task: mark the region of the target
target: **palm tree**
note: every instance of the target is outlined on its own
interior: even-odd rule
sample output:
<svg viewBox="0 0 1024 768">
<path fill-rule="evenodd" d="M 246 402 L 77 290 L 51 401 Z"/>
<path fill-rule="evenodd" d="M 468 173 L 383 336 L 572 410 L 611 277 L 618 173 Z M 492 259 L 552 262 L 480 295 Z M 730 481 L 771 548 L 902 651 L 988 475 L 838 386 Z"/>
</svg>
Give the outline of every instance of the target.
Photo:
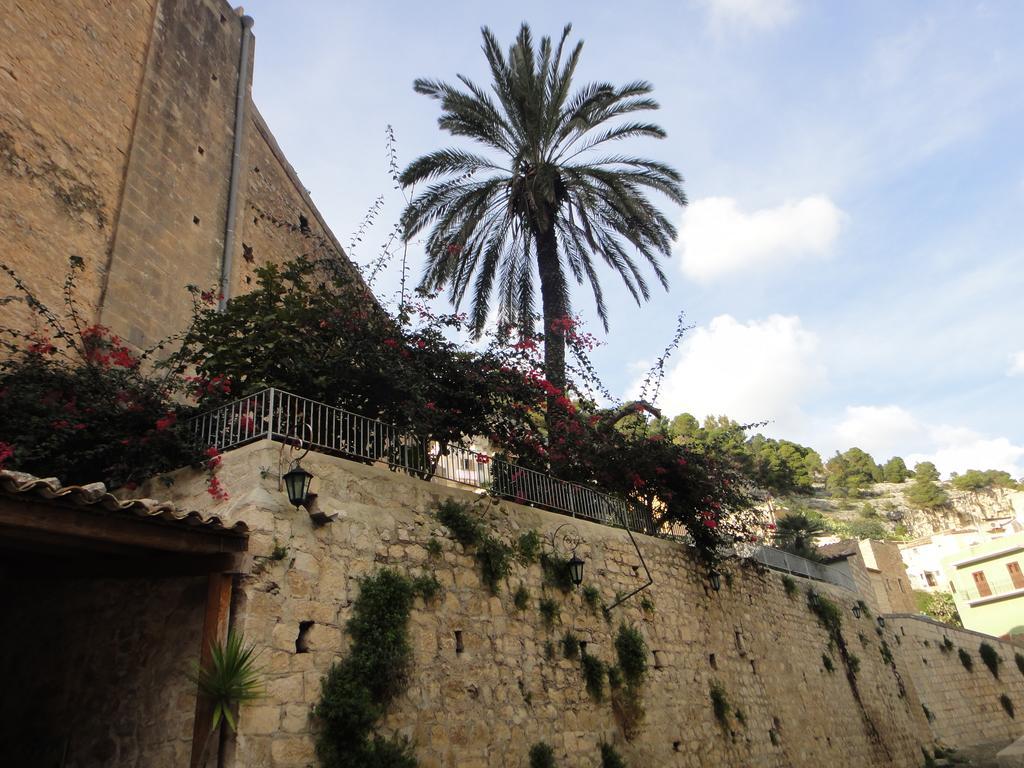
<svg viewBox="0 0 1024 768">
<path fill-rule="evenodd" d="M 814 551 L 813 539 L 827 532 L 823 519 L 809 516 L 801 511 L 784 516 L 778 519 L 775 535 L 776 540 L 791 551 L 804 556 Z"/>
<path fill-rule="evenodd" d="M 607 144 L 636 137 L 664 138 L 665 132 L 658 125 L 626 118 L 638 112 L 657 109 L 649 82 L 637 81 L 618 87 L 605 83 L 590 83 L 573 92 L 570 88 L 583 46 L 579 41 L 562 61 L 571 26 L 566 26 L 556 46 L 545 36 L 536 51 L 529 26 L 524 23 L 506 58 L 491 30 L 483 28 L 483 49 L 492 77 L 490 92 L 459 74 L 460 87 L 433 80 L 416 79 L 414 90 L 441 101 L 440 129 L 483 145 L 486 155 L 455 148 L 441 149 L 414 160 L 399 177 L 404 188 L 426 180 L 430 185 L 411 200 L 402 217 L 407 240 L 429 227 L 422 287 L 431 290 L 448 289 L 456 307 L 472 292 L 471 326 L 478 338 L 487 321 L 496 282 L 498 321 L 528 334 L 534 328 L 535 266 L 541 294 L 546 379 L 560 391 L 566 390 L 565 353 L 571 306 L 567 273 L 580 285 L 586 280 L 592 288 L 599 317 L 607 330 L 608 314 L 595 266 L 595 255 L 617 272 L 638 304 L 649 297 L 649 290 L 632 250 L 650 265 L 661 284 L 668 287 L 658 256 L 669 256 L 676 228 L 647 198 L 651 189 L 682 205 L 687 204 L 679 172 L 662 163 L 607 151 Z M 549 394 L 547 419 L 550 431 L 557 422 L 557 394 Z"/>
</svg>

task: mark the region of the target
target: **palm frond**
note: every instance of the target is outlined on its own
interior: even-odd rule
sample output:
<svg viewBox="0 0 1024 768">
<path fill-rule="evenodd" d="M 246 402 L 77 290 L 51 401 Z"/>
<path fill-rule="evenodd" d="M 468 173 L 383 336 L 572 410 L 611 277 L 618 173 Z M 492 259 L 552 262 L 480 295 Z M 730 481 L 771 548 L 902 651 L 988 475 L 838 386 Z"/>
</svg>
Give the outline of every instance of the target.
<svg viewBox="0 0 1024 768">
<path fill-rule="evenodd" d="M 681 175 L 666 163 L 625 154 L 600 154 L 610 143 L 634 139 L 663 138 L 666 132 L 655 123 L 631 117 L 638 112 L 658 110 L 651 84 L 640 79 L 617 86 L 603 81 L 573 86 L 584 43 L 569 44 L 571 25 L 566 25 L 557 40 L 545 36 L 536 42 L 528 25 L 522 24 L 512 45 L 503 50 L 492 30 L 482 28 L 482 48 L 490 73 L 489 91 L 461 74 L 456 85 L 429 79 L 416 79 L 414 90 L 441 102 L 440 128 L 450 134 L 471 139 L 484 150 L 478 153 L 460 148 L 439 149 L 412 162 L 400 176 L 404 187 L 423 181 L 430 184 L 409 202 L 401 222 L 406 239 L 428 230 L 422 285 L 447 292 L 456 306 L 471 297 L 471 327 L 480 334 L 494 302 L 500 322 L 528 329 L 532 324 L 538 286 L 545 309 L 570 310 L 569 275 L 577 285 L 590 284 L 599 317 L 607 329 L 608 312 L 597 268 L 603 264 L 617 274 L 638 304 L 651 296 L 644 272 L 650 269 L 664 286 L 668 282 L 660 260 L 670 255 L 677 231 L 669 219 L 647 196 L 657 192 L 673 204 L 686 205 Z M 544 257 L 545 270 L 538 269 L 538 259 Z M 556 249 L 555 263 L 550 258 L 552 243 Z"/>
</svg>

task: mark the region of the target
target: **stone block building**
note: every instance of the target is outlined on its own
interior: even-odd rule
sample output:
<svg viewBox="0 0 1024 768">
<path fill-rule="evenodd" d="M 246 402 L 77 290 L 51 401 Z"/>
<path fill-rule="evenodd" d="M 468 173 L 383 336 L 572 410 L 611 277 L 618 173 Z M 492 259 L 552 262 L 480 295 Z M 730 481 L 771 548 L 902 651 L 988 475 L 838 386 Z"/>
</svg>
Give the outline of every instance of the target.
<svg viewBox="0 0 1024 768">
<path fill-rule="evenodd" d="M 99 0 L 55 0 L 51 2 L 0 1 L 0 250 L 0 260 L 15 270 L 48 306 L 59 308 L 69 256 L 85 260 L 78 293 L 89 319 L 106 325 L 138 347 L 146 347 L 184 328 L 192 314 L 188 285 L 228 297 L 246 289 L 257 266 L 303 256 L 329 259 L 346 270 L 352 268 L 250 97 L 255 46 L 252 19 L 235 12 L 225 0 L 135 0 L 125 4 Z M 26 328 L 31 317 L 22 305 L 0 306 L 5 324 Z"/>
</svg>

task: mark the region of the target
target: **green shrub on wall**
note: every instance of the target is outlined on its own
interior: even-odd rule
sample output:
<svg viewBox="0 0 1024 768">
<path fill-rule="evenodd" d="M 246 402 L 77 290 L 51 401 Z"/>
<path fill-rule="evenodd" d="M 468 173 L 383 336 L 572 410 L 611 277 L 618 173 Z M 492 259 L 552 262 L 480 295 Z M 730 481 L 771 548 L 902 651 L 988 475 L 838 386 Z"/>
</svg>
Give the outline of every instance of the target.
<svg viewBox="0 0 1024 768">
<path fill-rule="evenodd" d="M 531 565 L 537 562 L 540 552 L 541 540 L 538 532 L 534 530 L 530 530 L 520 536 L 517 543 L 517 558 L 520 563 L 525 566 Z"/>
<path fill-rule="evenodd" d="M 1017 652 L 1014 657 L 1015 658 L 1015 662 L 1021 674 L 1024 675 L 1024 654 Z"/>
<path fill-rule="evenodd" d="M 414 768 L 417 764 L 407 740 L 387 740 L 373 732 L 374 725 L 384 713 L 391 700 L 404 689 L 411 657 L 411 650 L 408 635 L 408 621 L 416 589 L 411 580 L 397 572 L 385 569 L 363 579 L 347 626 L 352 642 L 348 656 L 333 665 L 322 683 L 321 699 L 314 708 L 314 715 L 321 725 L 316 744 L 317 754 L 324 768 Z"/>
<path fill-rule="evenodd" d="M 520 611 L 525 610 L 528 606 L 530 594 L 524 584 L 520 584 L 513 596 L 513 603 L 516 609 Z"/>
<path fill-rule="evenodd" d="M 453 538 L 465 547 L 474 546 L 478 544 L 483 534 L 480 522 L 470 514 L 468 505 L 449 498 L 437 503 L 435 515 L 439 522 L 449 529 Z"/>
<path fill-rule="evenodd" d="M 592 585 L 588 585 L 583 588 L 582 593 L 583 601 L 592 613 L 596 613 L 601 601 L 599 589 Z"/>
<path fill-rule="evenodd" d="M 958 651 L 959 658 L 963 666 L 969 671 L 973 672 L 973 659 L 969 653 L 961 647 Z"/>
<path fill-rule="evenodd" d="M 546 585 L 556 588 L 564 593 L 569 593 L 574 587 L 568 559 L 551 553 L 541 553 L 540 560 Z"/>
<path fill-rule="evenodd" d="M 604 685 L 606 673 L 606 668 L 603 662 L 596 657 L 583 651 L 581 654 L 581 663 L 586 689 L 592 698 L 598 702 L 602 702 L 604 695 Z"/>
<path fill-rule="evenodd" d="M 724 728 L 728 729 L 728 717 L 732 709 L 724 688 L 718 681 L 712 681 L 709 693 L 713 714 L 720 725 Z"/>
<path fill-rule="evenodd" d="M 467 549 L 475 548 L 474 556 L 481 570 L 481 579 L 493 595 L 500 591 L 500 582 L 509 574 L 514 553 L 511 547 L 486 533 L 480 521 L 472 516 L 469 504 L 458 502 L 450 498 L 436 504 L 435 514 L 439 522 L 447 527 L 455 539 Z"/>
<path fill-rule="evenodd" d="M 982 642 L 979 647 L 979 654 L 983 662 L 992 674 L 997 680 L 999 676 L 999 666 L 1002 660 L 993 646 L 986 642 Z"/>
<path fill-rule="evenodd" d="M 639 685 L 643 680 L 647 667 L 647 658 L 648 650 L 645 642 L 639 631 L 623 622 L 620 626 L 615 641 L 615 647 L 620 668 L 627 682 L 631 685 Z"/>
<path fill-rule="evenodd" d="M 1015 719 L 1015 710 L 1013 702 L 1006 693 L 1000 696 L 1000 703 L 1004 710 L 1011 719 Z"/>
<path fill-rule="evenodd" d="M 510 572 L 513 553 L 511 548 L 491 536 L 484 536 L 477 546 L 475 557 L 481 569 L 481 578 L 492 594 L 497 594 L 500 589 L 500 583 Z"/>
<path fill-rule="evenodd" d="M 580 648 L 580 644 L 578 639 L 571 631 L 567 630 L 562 640 L 563 656 L 567 659 L 574 660 L 579 656 Z"/>
<path fill-rule="evenodd" d="M 556 764 L 552 747 L 544 742 L 537 742 L 531 748 L 529 752 L 529 768 L 556 768 Z"/>
<path fill-rule="evenodd" d="M 610 744 L 603 742 L 600 744 L 601 756 L 601 768 L 626 768 L 626 764 L 615 748 Z"/>
<path fill-rule="evenodd" d="M 788 597 L 792 598 L 797 592 L 797 586 L 795 581 L 790 575 L 783 575 L 781 578 L 785 593 Z"/>
<path fill-rule="evenodd" d="M 549 598 L 542 598 L 538 604 L 538 609 L 541 615 L 544 624 L 547 629 L 551 629 L 554 624 L 560 617 L 560 610 L 558 604 L 553 600 Z"/>
</svg>

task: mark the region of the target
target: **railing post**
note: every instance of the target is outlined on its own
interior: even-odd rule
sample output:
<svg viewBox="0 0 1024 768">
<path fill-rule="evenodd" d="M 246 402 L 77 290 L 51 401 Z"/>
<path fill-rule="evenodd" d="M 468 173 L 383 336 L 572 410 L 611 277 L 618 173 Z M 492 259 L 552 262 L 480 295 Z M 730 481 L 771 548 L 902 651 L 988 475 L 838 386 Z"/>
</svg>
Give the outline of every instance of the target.
<svg viewBox="0 0 1024 768">
<path fill-rule="evenodd" d="M 267 422 L 267 439 L 272 440 L 274 435 L 275 401 L 275 388 L 271 387 L 270 386 L 268 394 L 268 402 L 269 416 Z"/>
</svg>

